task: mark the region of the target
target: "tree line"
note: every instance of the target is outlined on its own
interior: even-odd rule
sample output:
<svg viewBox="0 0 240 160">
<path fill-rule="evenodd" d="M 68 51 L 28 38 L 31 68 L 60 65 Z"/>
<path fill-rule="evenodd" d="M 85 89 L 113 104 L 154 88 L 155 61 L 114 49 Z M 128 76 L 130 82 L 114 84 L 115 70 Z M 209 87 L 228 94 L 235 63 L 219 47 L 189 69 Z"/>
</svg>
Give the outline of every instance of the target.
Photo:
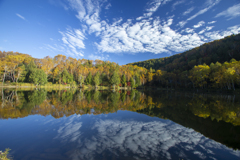
<svg viewBox="0 0 240 160">
<path fill-rule="evenodd" d="M 206 64 L 194 66 L 191 70 L 178 73 L 164 71 L 158 70 L 154 73 L 148 72 L 148 80 L 152 79 L 153 80 L 149 82 L 151 83 L 155 83 L 153 84 L 164 87 L 179 88 L 177 87 L 186 88 L 200 88 L 204 89 L 209 88 L 215 88 L 229 90 L 235 90 L 236 86 L 238 87 L 240 83 L 240 61 L 235 61 L 237 60 L 233 59 L 229 62 L 225 62 L 222 64 L 218 62 L 207 65 Z"/>
<path fill-rule="evenodd" d="M 63 55 L 58 55 L 53 58 L 49 57 L 49 56 L 42 59 L 33 58 L 29 55 L 16 52 L 10 52 L 0 51 L 0 73 L 2 82 L 12 82 L 16 83 L 18 82 L 33 83 L 36 85 L 43 85 L 47 83 L 54 84 L 69 84 L 78 85 L 82 87 L 84 85 L 93 85 L 97 86 L 102 85 L 107 86 L 111 85 L 116 86 L 128 86 L 135 87 L 143 85 L 147 83 L 146 75 L 148 70 L 142 67 L 135 66 L 129 65 L 125 65 L 121 66 L 116 63 L 107 61 L 96 60 L 76 59 L 71 57 L 67 57 Z"/>
</svg>

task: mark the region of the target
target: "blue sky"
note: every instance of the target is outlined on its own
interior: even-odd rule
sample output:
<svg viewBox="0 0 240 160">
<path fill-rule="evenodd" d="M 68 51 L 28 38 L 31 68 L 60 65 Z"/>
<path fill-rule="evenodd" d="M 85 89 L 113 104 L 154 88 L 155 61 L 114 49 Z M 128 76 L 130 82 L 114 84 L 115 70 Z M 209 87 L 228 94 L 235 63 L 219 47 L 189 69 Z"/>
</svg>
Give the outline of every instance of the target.
<svg viewBox="0 0 240 160">
<path fill-rule="evenodd" d="M 25 53 L 37 58 L 42 58 L 46 56 L 53 57 L 60 54 L 77 58 L 109 60 L 120 64 L 120 65 L 128 63 L 169 56 L 174 54 L 183 52 L 207 42 L 222 38 L 229 35 L 240 33 L 240 1 L 238 0 L 168 0 L 20 0 L 0 0 L 0 50 L 11 51 Z"/>
</svg>

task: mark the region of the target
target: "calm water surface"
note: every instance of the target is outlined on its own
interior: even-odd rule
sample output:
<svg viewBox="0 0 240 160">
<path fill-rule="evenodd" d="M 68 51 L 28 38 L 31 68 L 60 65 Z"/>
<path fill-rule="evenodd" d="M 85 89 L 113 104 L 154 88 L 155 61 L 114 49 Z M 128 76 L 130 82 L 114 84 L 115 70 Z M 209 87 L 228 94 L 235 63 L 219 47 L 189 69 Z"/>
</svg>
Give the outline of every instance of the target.
<svg viewBox="0 0 240 160">
<path fill-rule="evenodd" d="M 31 159 L 35 160 L 42 159 L 139 159 L 227 159 L 235 160 L 240 159 L 240 97 L 236 95 L 213 94 L 200 94 L 188 92 L 150 92 L 130 91 L 126 92 L 90 91 L 47 91 L 43 90 L 27 91 L 3 90 L 1 94 L 0 107 L 0 150 L 7 148 L 11 149 L 10 153 L 13 159 Z"/>
</svg>

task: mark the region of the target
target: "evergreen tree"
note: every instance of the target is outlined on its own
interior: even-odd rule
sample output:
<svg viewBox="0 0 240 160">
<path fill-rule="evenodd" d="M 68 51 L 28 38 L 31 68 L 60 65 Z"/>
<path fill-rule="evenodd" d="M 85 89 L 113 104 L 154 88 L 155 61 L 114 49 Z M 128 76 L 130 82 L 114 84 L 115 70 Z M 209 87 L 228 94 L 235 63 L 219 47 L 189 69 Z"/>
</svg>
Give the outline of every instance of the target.
<svg viewBox="0 0 240 160">
<path fill-rule="evenodd" d="M 126 82 L 126 78 L 124 74 L 123 73 L 121 80 L 122 85 L 123 85 L 125 88 L 127 83 Z"/>
<path fill-rule="evenodd" d="M 78 80 L 80 85 L 81 88 L 82 86 L 82 85 L 84 82 L 84 76 L 80 74 L 79 74 L 78 78 L 79 76 Z"/>
<path fill-rule="evenodd" d="M 100 84 L 100 75 L 98 71 L 94 77 L 93 81 L 96 87 Z"/>
<path fill-rule="evenodd" d="M 118 85 L 120 83 L 120 79 L 118 73 L 115 71 L 114 71 L 112 76 L 110 80 L 110 82 L 113 86 L 115 91 L 115 85 Z"/>
<path fill-rule="evenodd" d="M 136 87 L 140 85 L 141 84 L 140 79 L 140 77 L 139 76 L 135 76 L 135 85 Z"/>
<path fill-rule="evenodd" d="M 29 82 L 34 83 L 36 85 L 43 85 L 47 83 L 47 76 L 44 72 L 43 70 L 39 69 L 31 69 L 29 76 Z"/>
<path fill-rule="evenodd" d="M 88 84 L 92 84 L 92 75 L 90 71 L 88 75 L 89 76 L 87 76 L 85 81 L 87 85 Z"/>
<path fill-rule="evenodd" d="M 65 68 L 64 71 L 62 73 L 62 79 L 63 83 L 71 84 L 69 83 L 73 82 L 73 75 L 69 74 Z"/>
<path fill-rule="evenodd" d="M 35 63 L 33 62 L 35 61 L 30 61 L 30 63 L 28 64 L 26 68 L 28 69 L 26 70 L 30 70 L 38 68 L 37 67 Z"/>
</svg>

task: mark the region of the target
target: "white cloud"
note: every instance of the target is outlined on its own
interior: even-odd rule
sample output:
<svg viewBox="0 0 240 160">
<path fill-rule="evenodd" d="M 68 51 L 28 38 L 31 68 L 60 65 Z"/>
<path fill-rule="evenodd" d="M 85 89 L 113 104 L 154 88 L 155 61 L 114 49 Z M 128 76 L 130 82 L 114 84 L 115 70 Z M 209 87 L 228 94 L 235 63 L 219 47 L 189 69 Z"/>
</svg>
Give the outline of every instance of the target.
<svg viewBox="0 0 240 160">
<path fill-rule="evenodd" d="M 203 9 L 199 11 L 195 14 L 191 16 L 191 17 L 184 21 L 180 22 L 179 21 L 179 26 L 182 27 L 189 21 L 193 19 L 202 14 L 203 14 L 213 7 L 218 4 L 221 0 L 207 0 L 207 2 L 205 4 L 206 7 Z"/>
<path fill-rule="evenodd" d="M 188 28 L 185 29 L 180 32 L 182 33 L 184 32 L 189 33 L 194 33 L 194 29 Z"/>
<path fill-rule="evenodd" d="M 233 6 L 228 8 L 228 9 L 216 15 L 215 17 L 218 17 L 223 16 L 228 18 L 229 20 L 237 17 L 240 16 L 240 3 L 238 4 Z"/>
<path fill-rule="evenodd" d="M 192 12 L 193 11 L 195 7 L 192 7 L 190 8 L 183 13 L 183 15 L 186 15 Z"/>
<path fill-rule="evenodd" d="M 210 21 L 212 22 L 208 22 L 208 24 L 213 24 L 217 22 L 215 21 Z"/>
<path fill-rule="evenodd" d="M 71 28 L 67 28 L 67 31 L 65 32 L 60 32 L 62 31 L 58 32 L 62 35 L 62 40 L 64 44 L 65 47 L 69 49 L 67 50 L 75 54 L 76 55 L 83 56 L 83 55 L 80 49 L 84 49 L 85 47 L 84 42 L 83 42 L 85 38 L 84 34 L 78 29 L 76 29 L 72 30 Z"/>
<path fill-rule="evenodd" d="M 172 5 L 172 9 L 175 10 L 176 6 L 177 6 L 184 3 L 186 1 L 184 0 L 179 0 L 181 1 L 177 1 Z"/>
<path fill-rule="evenodd" d="M 48 46 L 48 49 L 54 50 L 62 50 L 70 55 L 74 55 L 83 56 L 83 49 L 85 49 L 85 41 L 89 35 L 94 36 L 97 40 L 91 42 L 96 49 L 101 53 L 88 55 L 89 58 L 94 59 L 106 59 L 106 56 L 104 57 L 103 53 L 121 53 L 123 52 L 132 54 L 142 52 L 149 52 L 157 54 L 164 53 L 181 52 L 198 46 L 217 37 L 221 37 L 228 34 L 232 34 L 233 30 L 224 32 L 224 34 L 220 31 L 210 32 L 214 26 L 209 26 L 196 33 L 195 30 L 196 29 L 207 24 L 202 20 L 191 28 L 185 28 L 180 31 L 172 29 L 172 25 L 177 21 L 173 19 L 175 17 L 170 17 L 164 20 L 157 17 L 151 18 L 152 14 L 158 10 L 160 6 L 166 4 L 170 0 L 154 0 L 148 3 L 143 15 L 133 19 L 123 20 L 123 18 L 113 19 L 113 23 L 100 19 L 101 7 L 105 8 L 106 1 L 88 0 L 84 1 L 78 0 L 69 0 L 70 5 L 77 13 L 76 17 L 81 21 L 81 26 L 77 29 L 66 28 L 66 31 L 61 31 L 62 39 L 63 44 L 58 47 L 52 44 L 52 48 Z M 183 27 L 187 22 L 204 13 L 221 1 L 219 0 L 207 0 L 204 5 L 204 9 L 202 9 L 195 14 L 191 16 L 186 20 L 181 21 L 176 25 Z M 193 11 L 195 7 L 192 7 L 183 13 L 186 15 Z M 173 6 L 175 6 L 184 2 L 180 1 Z M 206 23 L 209 24 L 214 24 L 216 21 Z M 234 34 L 239 30 L 235 28 Z"/>
<path fill-rule="evenodd" d="M 105 7 L 105 9 L 108 9 L 106 10 L 110 9 L 111 5 L 110 3 L 106 5 L 108 6 Z"/>
<path fill-rule="evenodd" d="M 204 25 L 206 23 L 203 21 L 199 21 L 201 22 L 197 22 L 199 23 L 193 26 L 194 28 L 198 28 Z"/>
<path fill-rule="evenodd" d="M 143 20 L 134 24 L 131 22 L 126 22 L 121 25 L 115 26 L 116 25 L 110 26 L 112 25 L 106 26 L 107 30 L 102 32 L 101 35 L 102 35 L 100 43 L 96 43 L 98 50 L 102 52 L 116 53 L 127 52 L 133 53 L 142 52 L 151 52 L 156 54 L 165 52 L 165 53 L 185 51 L 183 50 L 188 49 L 192 47 L 200 45 L 204 42 L 200 38 L 196 39 L 191 39 L 191 37 L 195 37 L 198 35 L 193 34 L 189 34 L 186 40 L 185 36 L 175 31 L 170 28 L 173 22 L 173 19 L 168 19 L 170 20 L 161 22 L 158 18 L 154 20 Z M 189 32 L 190 33 L 190 29 Z"/>
<path fill-rule="evenodd" d="M 212 30 L 213 27 L 214 29 L 214 26 L 207 26 L 206 29 L 207 31 Z"/>
<path fill-rule="evenodd" d="M 103 55 L 105 54 L 97 55 L 92 54 L 88 56 L 89 59 L 94 60 L 98 59 L 99 60 L 105 61 L 109 59 L 109 55 Z"/>
<path fill-rule="evenodd" d="M 207 29 L 204 29 L 202 30 L 197 34 L 203 34 L 206 30 Z"/>
<path fill-rule="evenodd" d="M 226 29 L 228 30 L 222 31 L 216 31 L 204 33 L 206 34 L 204 35 L 212 40 L 220 39 L 233 34 L 237 34 L 240 33 L 240 25 L 235 25 L 237 26 L 233 26 Z"/>
<path fill-rule="evenodd" d="M 20 18 L 24 20 L 26 20 L 25 17 L 24 17 L 21 15 L 17 13 L 15 14 Z"/>
<path fill-rule="evenodd" d="M 186 20 L 188 20 L 188 21 L 193 19 L 202 14 L 203 14 L 213 7 L 218 4 L 221 0 L 207 0 L 210 2 L 207 2 L 207 7 L 201 10 Z"/>
<path fill-rule="evenodd" d="M 83 56 L 83 52 L 82 49 L 85 49 L 84 41 L 86 38 L 82 32 L 78 29 L 72 29 L 69 27 L 68 26 L 67 31 L 64 32 L 60 31 L 59 32 L 62 36 L 62 45 L 56 45 L 58 44 L 51 45 L 47 44 L 42 48 L 49 50 L 53 52 L 62 52 L 71 56 Z M 52 40 L 51 37 L 50 39 Z"/>
<path fill-rule="evenodd" d="M 144 17 L 151 17 L 153 13 L 157 11 L 161 4 L 163 5 L 172 0 L 153 0 L 149 2 L 147 6 L 145 11 L 147 12 L 145 14 L 144 12 Z"/>
</svg>

